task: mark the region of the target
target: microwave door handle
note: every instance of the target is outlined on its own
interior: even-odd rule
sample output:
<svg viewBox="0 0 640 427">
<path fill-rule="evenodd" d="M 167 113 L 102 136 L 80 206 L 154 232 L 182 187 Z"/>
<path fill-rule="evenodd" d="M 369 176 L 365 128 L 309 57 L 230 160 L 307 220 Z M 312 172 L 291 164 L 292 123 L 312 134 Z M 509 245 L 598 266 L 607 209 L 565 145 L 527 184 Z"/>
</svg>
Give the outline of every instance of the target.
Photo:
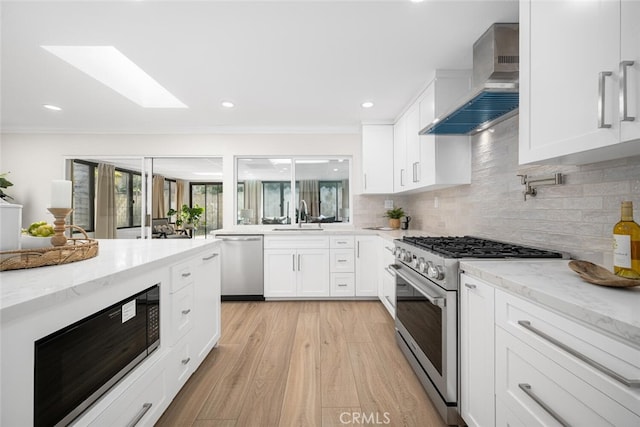
<svg viewBox="0 0 640 427">
<path fill-rule="evenodd" d="M 415 286 L 411 286 L 416 290 L 428 300 L 432 304 L 436 306 L 442 307 L 446 307 L 446 301 L 444 297 L 439 297 L 430 295 Z M 402 271 L 399 267 L 396 271 L 396 275 L 407 281 L 411 285 L 412 280 L 402 272 Z"/>
</svg>

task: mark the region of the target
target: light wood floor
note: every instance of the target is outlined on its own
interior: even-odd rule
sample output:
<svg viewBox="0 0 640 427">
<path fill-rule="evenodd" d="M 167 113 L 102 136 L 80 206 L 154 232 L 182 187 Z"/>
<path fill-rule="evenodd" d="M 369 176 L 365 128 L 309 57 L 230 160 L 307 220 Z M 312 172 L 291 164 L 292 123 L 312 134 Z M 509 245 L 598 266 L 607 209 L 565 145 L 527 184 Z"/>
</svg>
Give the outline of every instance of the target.
<svg viewBox="0 0 640 427">
<path fill-rule="evenodd" d="M 230 427 L 379 425 L 427 427 L 444 425 L 395 342 L 393 320 L 378 301 L 338 301 L 292 302 L 223 302 L 222 307 L 222 336 L 218 346 L 209 355 L 180 392 L 159 421 L 156 426 Z"/>
</svg>

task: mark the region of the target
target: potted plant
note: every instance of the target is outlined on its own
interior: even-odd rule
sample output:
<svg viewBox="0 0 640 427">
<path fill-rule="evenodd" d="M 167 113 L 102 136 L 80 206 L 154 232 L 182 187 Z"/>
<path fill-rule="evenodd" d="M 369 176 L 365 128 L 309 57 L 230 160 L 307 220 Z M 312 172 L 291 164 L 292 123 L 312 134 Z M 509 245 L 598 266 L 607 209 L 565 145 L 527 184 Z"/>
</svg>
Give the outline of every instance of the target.
<svg viewBox="0 0 640 427">
<path fill-rule="evenodd" d="M 399 229 L 400 227 L 400 220 L 405 214 L 403 208 L 399 207 L 387 210 L 385 216 L 389 218 L 389 227 L 393 229 Z"/>
<path fill-rule="evenodd" d="M 199 224 L 199 221 L 205 209 L 196 204 L 192 207 L 187 206 L 189 205 L 183 204 L 180 211 L 176 211 L 175 209 L 171 209 L 167 212 L 167 216 L 177 215 L 176 220 L 176 225 L 180 227 L 181 226 L 186 229 L 188 228 L 192 228 L 196 229 Z"/>
<path fill-rule="evenodd" d="M 14 185 L 4 177 L 8 174 L 6 173 L 2 173 L 4 174 L 0 174 L 0 199 L 4 200 L 5 199 L 13 199 L 13 198 L 4 192 L 5 191 L 2 190 Z"/>
</svg>

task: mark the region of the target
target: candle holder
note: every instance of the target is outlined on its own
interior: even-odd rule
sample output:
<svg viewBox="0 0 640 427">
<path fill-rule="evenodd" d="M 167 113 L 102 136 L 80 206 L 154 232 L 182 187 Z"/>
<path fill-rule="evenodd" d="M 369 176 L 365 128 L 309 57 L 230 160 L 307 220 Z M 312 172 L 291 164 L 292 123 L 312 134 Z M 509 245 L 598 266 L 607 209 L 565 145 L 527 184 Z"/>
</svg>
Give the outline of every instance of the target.
<svg viewBox="0 0 640 427">
<path fill-rule="evenodd" d="M 72 211 L 74 209 L 68 208 L 48 208 L 49 212 L 53 215 L 55 219 L 54 224 L 54 229 L 55 235 L 51 237 L 51 242 L 53 246 L 64 246 L 68 240 L 64 234 L 65 230 L 66 218 Z"/>
</svg>

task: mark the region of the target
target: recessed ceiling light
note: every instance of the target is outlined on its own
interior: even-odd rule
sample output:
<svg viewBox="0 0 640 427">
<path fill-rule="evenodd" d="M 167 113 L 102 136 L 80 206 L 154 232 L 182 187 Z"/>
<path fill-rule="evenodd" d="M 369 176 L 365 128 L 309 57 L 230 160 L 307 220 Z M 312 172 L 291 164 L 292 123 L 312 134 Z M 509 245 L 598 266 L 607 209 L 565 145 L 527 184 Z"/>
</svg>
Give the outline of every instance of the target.
<svg viewBox="0 0 640 427">
<path fill-rule="evenodd" d="M 113 46 L 40 46 L 44 49 L 114 90 L 135 103 L 146 108 L 189 108 L 163 87 L 137 65 Z"/>
<path fill-rule="evenodd" d="M 362 108 L 370 108 L 374 106 L 374 103 L 370 101 L 366 101 L 361 104 Z"/>
<path fill-rule="evenodd" d="M 235 107 L 235 104 L 233 102 L 229 101 L 222 101 L 221 104 L 222 107 L 227 108 L 231 108 Z"/>
<path fill-rule="evenodd" d="M 43 104 L 43 108 L 45 108 L 54 111 L 60 111 L 63 109 L 60 107 L 55 105 L 49 104 Z"/>
</svg>

